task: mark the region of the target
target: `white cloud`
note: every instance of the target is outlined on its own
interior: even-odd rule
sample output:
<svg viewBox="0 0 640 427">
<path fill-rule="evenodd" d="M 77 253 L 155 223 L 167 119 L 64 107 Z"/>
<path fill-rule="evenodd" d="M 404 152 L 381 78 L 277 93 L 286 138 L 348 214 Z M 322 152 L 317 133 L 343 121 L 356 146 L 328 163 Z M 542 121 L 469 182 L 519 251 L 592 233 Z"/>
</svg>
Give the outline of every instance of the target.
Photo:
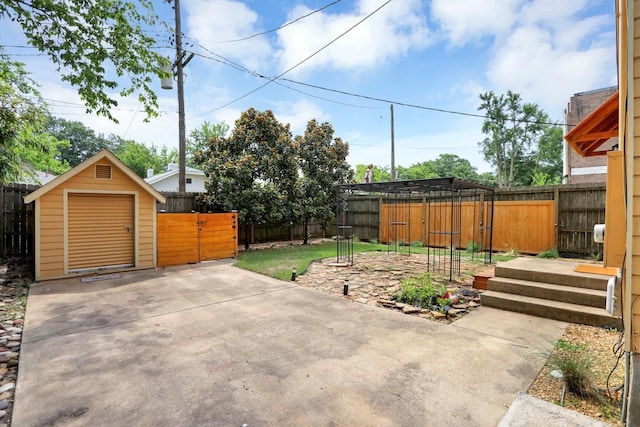
<svg viewBox="0 0 640 427">
<path fill-rule="evenodd" d="M 216 43 L 221 41 L 234 40 L 252 35 L 264 31 L 260 27 L 258 14 L 243 3 L 231 0 L 193 0 L 186 3 L 188 36 L 211 51 L 233 60 L 239 61 L 248 68 L 259 70 L 272 55 L 272 51 L 265 36 L 260 36 L 240 42 L 226 43 Z M 206 55 L 211 55 L 207 52 L 202 53 Z"/>
<path fill-rule="evenodd" d="M 294 72 L 299 74 L 302 70 L 314 67 L 328 67 L 343 70 L 361 70 L 375 67 L 400 56 L 406 55 L 410 49 L 426 47 L 430 42 L 430 35 L 418 0 L 405 0 L 398 2 L 392 2 L 301 66 Z M 379 0 L 360 0 L 353 12 L 338 14 L 317 13 L 295 24 L 278 31 L 278 40 L 281 48 L 278 53 L 282 71 L 286 70 L 302 61 L 347 30 L 382 4 Z M 289 13 L 289 19 L 308 13 L 312 10 L 305 6 L 298 6 Z"/>
<path fill-rule="evenodd" d="M 433 16 L 440 24 L 451 44 L 455 46 L 462 46 L 469 43 L 474 44 L 486 36 L 496 36 L 508 32 L 516 20 L 518 7 L 522 4 L 523 0 L 432 0 L 431 11 Z"/>
<path fill-rule="evenodd" d="M 520 27 L 510 35 L 496 51 L 488 66 L 487 76 L 493 87 L 503 91 L 511 89 L 522 94 L 526 100 L 538 103 L 553 116 L 557 116 L 550 109 L 556 109 L 560 112 L 573 93 L 594 89 L 601 86 L 615 75 L 615 54 L 609 47 L 599 46 L 580 48 L 589 35 L 580 31 L 574 32 L 569 28 L 570 35 L 560 30 L 555 31 L 536 26 Z"/>
<path fill-rule="evenodd" d="M 290 124 L 292 135 L 301 135 L 304 133 L 307 124 L 310 120 L 315 119 L 319 122 L 329 121 L 330 116 L 324 113 L 320 107 L 313 103 L 307 100 L 302 100 L 291 103 L 279 104 L 273 109 L 274 114 L 280 123 Z"/>
</svg>

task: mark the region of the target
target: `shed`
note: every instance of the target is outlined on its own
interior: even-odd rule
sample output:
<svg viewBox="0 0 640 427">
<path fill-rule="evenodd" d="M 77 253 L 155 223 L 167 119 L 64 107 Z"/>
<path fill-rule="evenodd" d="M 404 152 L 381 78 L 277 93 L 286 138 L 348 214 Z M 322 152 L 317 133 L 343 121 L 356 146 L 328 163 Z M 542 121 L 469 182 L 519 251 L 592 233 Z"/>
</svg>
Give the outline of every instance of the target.
<svg viewBox="0 0 640 427">
<path fill-rule="evenodd" d="M 35 223 L 35 280 L 56 279 L 98 271 L 154 268 L 157 263 L 156 220 L 156 201 L 164 203 L 166 198 L 137 175 L 108 150 L 104 150 L 25 197 L 24 203 L 34 203 Z"/>
</svg>

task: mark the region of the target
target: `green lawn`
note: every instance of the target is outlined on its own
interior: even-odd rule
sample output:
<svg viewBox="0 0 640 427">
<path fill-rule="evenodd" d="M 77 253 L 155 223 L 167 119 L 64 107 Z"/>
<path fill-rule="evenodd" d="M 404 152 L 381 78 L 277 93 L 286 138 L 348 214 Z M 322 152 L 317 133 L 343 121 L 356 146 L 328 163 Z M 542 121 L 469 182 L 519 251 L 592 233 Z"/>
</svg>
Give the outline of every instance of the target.
<svg viewBox="0 0 640 427">
<path fill-rule="evenodd" d="M 255 250 L 241 252 L 238 256 L 235 266 L 283 280 L 290 281 L 292 272 L 292 268 L 296 267 L 298 275 L 304 274 L 312 260 L 336 257 L 336 246 L 334 242 L 320 245 L 292 246 L 279 248 Z M 387 252 L 387 245 L 361 242 L 355 242 L 353 246 L 354 253 L 378 251 Z M 429 248 L 411 247 L 411 253 L 417 253 L 426 254 Z M 492 260 L 499 261 L 514 258 L 494 255 Z M 406 252 L 408 248 L 403 246 L 402 253 Z M 467 257 L 467 253 L 463 253 L 462 257 Z"/>
</svg>

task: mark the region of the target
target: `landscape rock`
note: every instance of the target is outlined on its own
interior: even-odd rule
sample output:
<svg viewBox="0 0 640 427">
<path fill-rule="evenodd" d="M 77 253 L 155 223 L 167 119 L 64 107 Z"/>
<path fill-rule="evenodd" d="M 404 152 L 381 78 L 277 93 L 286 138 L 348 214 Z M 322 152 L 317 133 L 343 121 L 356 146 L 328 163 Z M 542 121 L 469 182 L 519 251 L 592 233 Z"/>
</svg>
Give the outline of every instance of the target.
<svg viewBox="0 0 640 427">
<path fill-rule="evenodd" d="M 406 306 L 401 310 L 406 314 L 410 314 L 419 313 L 421 310 L 421 308 L 412 306 Z"/>
<path fill-rule="evenodd" d="M 8 383 L 1 386 L 0 387 L 0 394 L 5 392 L 13 390 L 15 388 L 15 384 L 13 383 Z"/>
</svg>

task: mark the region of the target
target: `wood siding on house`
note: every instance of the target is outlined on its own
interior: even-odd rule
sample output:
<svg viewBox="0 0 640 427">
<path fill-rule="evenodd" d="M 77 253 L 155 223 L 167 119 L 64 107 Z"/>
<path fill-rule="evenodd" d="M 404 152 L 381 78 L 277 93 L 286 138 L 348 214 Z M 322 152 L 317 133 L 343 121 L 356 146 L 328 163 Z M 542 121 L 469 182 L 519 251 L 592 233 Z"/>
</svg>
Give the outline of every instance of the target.
<svg viewBox="0 0 640 427">
<path fill-rule="evenodd" d="M 634 29 L 633 52 L 633 57 L 626 60 L 633 61 L 633 76 L 628 76 L 633 79 L 633 87 L 629 89 L 633 96 L 633 117 L 628 117 L 627 120 L 633 120 L 632 128 L 633 134 L 631 139 L 633 146 L 633 165 L 631 169 L 633 173 L 633 198 L 632 202 L 633 210 L 633 217 L 632 224 L 628 224 L 632 233 L 632 260 L 631 271 L 632 277 L 631 290 L 632 296 L 631 301 L 626 301 L 626 304 L 631 304 L 632 315 L 630 332 L 631 340 L 631 351 L 640 353 L 640 302 L 640 256 L 640 1 L 634 1 L 633 8 L 633 25 Z M 621 103 L 625 100 L 621 96 Z"/>
</svg>

